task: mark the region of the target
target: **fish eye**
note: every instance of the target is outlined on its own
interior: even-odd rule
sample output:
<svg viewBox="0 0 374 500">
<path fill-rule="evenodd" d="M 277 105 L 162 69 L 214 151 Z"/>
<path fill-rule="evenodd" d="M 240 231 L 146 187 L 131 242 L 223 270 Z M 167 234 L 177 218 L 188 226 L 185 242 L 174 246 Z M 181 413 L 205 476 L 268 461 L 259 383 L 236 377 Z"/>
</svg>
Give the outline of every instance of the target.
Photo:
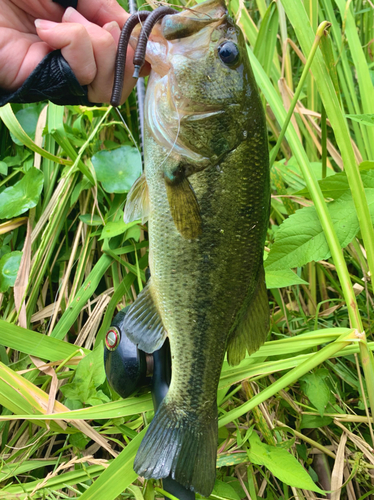
<svg viewBox="0 0 374 500">
<path fill-rule="evenodd" d="M 228 66 L 232 66 L 236 64 L 238 62 L 240 54 L 239 50 L 236 44 L 231 41 L 224 41 L 218 48 L 218 54 L 221 60 L 224 64 Z"/>
</svg>

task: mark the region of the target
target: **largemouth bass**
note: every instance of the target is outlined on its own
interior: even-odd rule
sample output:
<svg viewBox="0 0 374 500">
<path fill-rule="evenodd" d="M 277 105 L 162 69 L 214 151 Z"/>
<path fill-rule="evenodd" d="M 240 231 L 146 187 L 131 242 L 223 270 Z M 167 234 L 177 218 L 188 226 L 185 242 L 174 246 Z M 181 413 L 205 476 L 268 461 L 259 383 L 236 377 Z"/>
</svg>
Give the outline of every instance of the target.
<svg viewBox="0 0 374 500">
<path fill-rule="evenodd" d="M 154 28 L 147 49 L 147 58 L 152 68 L 147 90 L 145 108 L 145 173 L 136 183 L 129 194 L 125 212 L 125 221 L 143 216 L 149 219 L 150 261 L 151 279 L 128 311 L 124 325 L 128 337 L 143 351 L 151 353 L 160 348 L 168 335 L 172 360 L 172 378 L 169 391 L 155 415 L 137 453 L 133 469 L 146 478 L 163 478 L 170 475 L 187 488 L 208 497 L 214 486 L 217 445 L 217 387 L 226 350 L 230 364 L 237 364 L 245 355 L 258 349 L 268 334 L 269 314 L 263 267 L 263 250 L 269 214 L 270 195 L 267 140 L 264 113 L 248 58 L 244 39 L 240 30 L 228 14 L 225 4 L 219 0 L 209 0 L 191 9 L 165 18 Z"/>
</svg>

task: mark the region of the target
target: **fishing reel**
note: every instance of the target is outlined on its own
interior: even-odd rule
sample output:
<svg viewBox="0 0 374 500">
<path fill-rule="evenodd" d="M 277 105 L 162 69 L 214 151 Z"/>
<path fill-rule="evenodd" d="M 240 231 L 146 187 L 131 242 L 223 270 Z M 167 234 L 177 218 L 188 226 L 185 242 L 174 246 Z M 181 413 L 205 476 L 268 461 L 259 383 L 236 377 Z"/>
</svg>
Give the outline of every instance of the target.
<svg viewBox="0 0 374 500">
<path fill-rule="evenodd" d="M 163 346 L 152 354 L 148 354 L 138 349 L 136 345 L 129 339 L 125 333 L 123 325 L 128 308 L 127 306 L 115 316 L 105 338 L 104 360 L 106 376 L 110 385 L 121 397 L 126 398 L 142 387 L 150 386 L 155 412 L 166 395 L 170 384 L 171 376 L 171 360 L 169 340 L 165 340 Z M 195 500 L 195 493 L 185 488 L 169 476 L 163 479 L 163 486 L 165 490 L 181 500 Z"/>
<path fill-rule="evenodd" d="M 119 312 L 113 319 L 105 338 L 104 362 L 107 379 L 112 388 L 123 398 L 127 398 L 137 390 L 143 387 L 150 387 L 155 408 L 156 410 L 167 393 L 171 377 L 171 360 L 169 343 L 168 338 L 160 349 L 151 354 L 148 354 L 138 348 L 126 335 L 123 326 L 128 307 L 126 307 Z"/>
</svg>

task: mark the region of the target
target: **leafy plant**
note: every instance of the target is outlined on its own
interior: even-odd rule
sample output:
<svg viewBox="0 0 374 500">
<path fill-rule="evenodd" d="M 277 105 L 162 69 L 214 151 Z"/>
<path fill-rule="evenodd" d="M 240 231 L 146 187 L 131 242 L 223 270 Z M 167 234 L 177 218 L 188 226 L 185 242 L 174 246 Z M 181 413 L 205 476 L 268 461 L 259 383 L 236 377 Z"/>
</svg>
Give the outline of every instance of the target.
<svg viewBox="0 0 374 500">
<path fill-rule="evenodd" d="M 335 498 L 368 498 L 373 490 L 374 343 L 372 337 L 374 250 L 373 210 L 374 198 L 373 66 L 374 12 L 367 2 L 335 0 L 229 1 L 229 8 L 248 40 L 248 52 L 266 111 L 271 166 L 272 206 L 265 256 L 266 279 L 271 307 L 271 331 L 266 345 L 235 368 L 224 362 L 218 391 L 219 435 L 216 484 L 210 499 L 277 498 L 316 498 L 333 489 Z M 154 412 L 148 389 L 123 401 L 105 382 L 102 341 L 115 313 L 133 301 L 144 285 L 148 259 L 147 226 L 137 222 L 125 224 L 122 216 L 127 193 L 141 173 L 135 94 L 121 108 L 125 126 L 110 106 L 88 108 L 81 106 L 60 107 L 52 104 L 8 105 L 0 109 L 0 433 L 0 498 L 74 498 L 109 500 L 119 497 L 151 500 L 164 496 L 160 481 L 140 481 L 132 469 L 133 458 Z"/>
</svg>

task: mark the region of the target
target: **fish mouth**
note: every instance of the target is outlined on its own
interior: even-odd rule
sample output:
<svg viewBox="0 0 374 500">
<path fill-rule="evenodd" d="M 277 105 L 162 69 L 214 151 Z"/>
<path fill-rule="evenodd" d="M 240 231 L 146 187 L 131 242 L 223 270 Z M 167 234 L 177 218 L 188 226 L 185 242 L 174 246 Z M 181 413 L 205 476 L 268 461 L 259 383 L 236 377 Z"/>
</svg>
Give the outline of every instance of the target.
<svg viewBox="0 0 374 500">
<path fill-rule="evenodd" d="M 175 55 L 179 53 L 197 60 L 205 51 L 210 41 L 210 37 L 212 33 L 219 25 L 223 23 L 227 15 L 227 9 L 224 0 L 208 0 L 191 8 L 188 8 L 176 14 L 165 16 L 162 21 L 154 26 L 147 42 L 146 59 L 151 65 L 152 69 L 162 77 L 168 73 L 172 66 L 168 57 L 171 51 Z M 141 29 L 141 23 L 133 31 L 130 38 L 130 44 L 135 50 Z M 178 44 L 178 41 L 191 36 L 188 44 Z"/>
<path fill-rule="evenodd" d="M 213 40 L 227 19 L 227 10 L 223 0 L 208 0 L 200 4 L 176 14 L 165 16 L 161 22 L 155 25 L 147 43 L 146 59 L 151 65 L 152 70 L 148 83 L 145 110 L 145 121 L 146 127 L 150 134 L 158 143 L 175 156 L 204 164 L 210 163 L 209 152 L 202 148 L 196 148 L 183 136 L 183 130 L 186 124 L 212 119 L 217 121 L 217 116 L 224 112 L 223 108 L 221 103 L 200 102 L 199 96 L 184 92 L 179 80 L 184 64 L 188 64 L 205 59 L 206 55 L 209 51 Z M 133 33 L 130 42 L 133 47 L 136 43 L 141 29 L 139 26 Z"/>
</svg>

